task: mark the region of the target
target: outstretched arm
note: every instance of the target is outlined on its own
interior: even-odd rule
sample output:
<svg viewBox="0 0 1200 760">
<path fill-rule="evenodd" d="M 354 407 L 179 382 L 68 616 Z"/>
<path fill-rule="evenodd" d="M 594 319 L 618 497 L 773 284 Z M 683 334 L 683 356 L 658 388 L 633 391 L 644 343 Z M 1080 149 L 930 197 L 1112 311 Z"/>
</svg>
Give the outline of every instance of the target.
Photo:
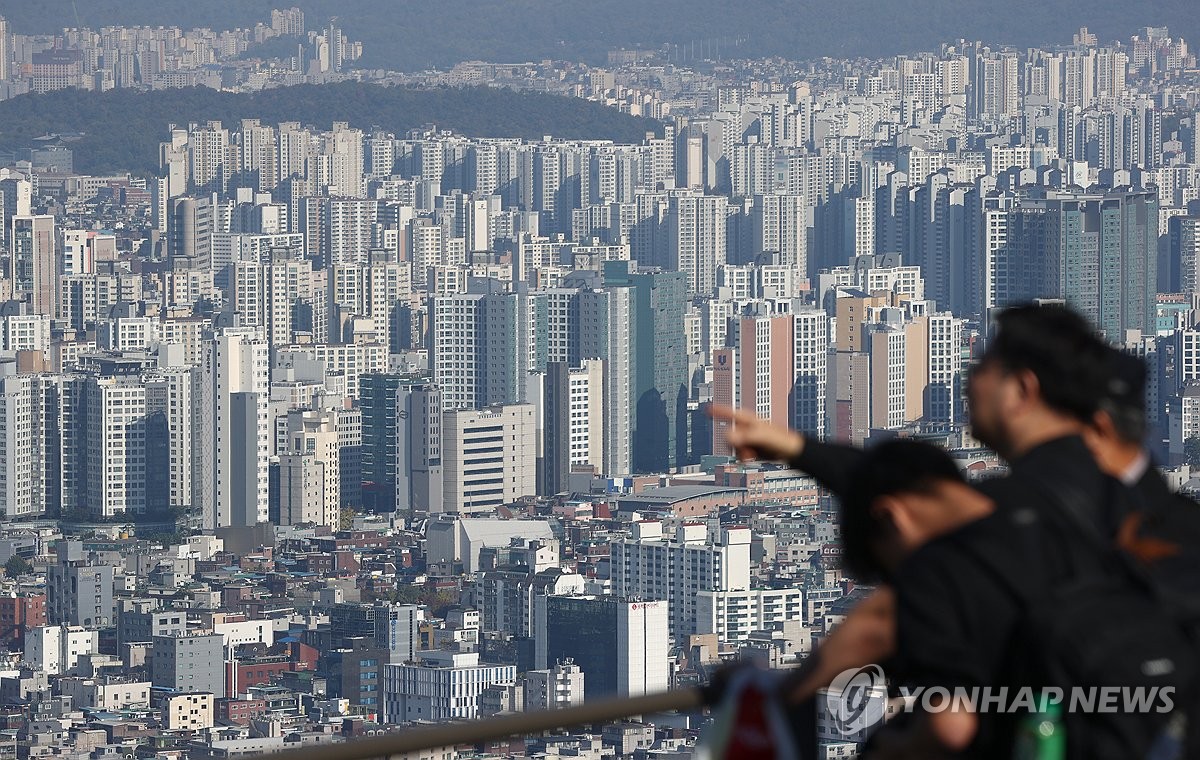
<svg viewBox="0 0 1200 760">
<path fill-rule="evenodd" d="M 739 460 L 768 460 L 781 462 L 811 475 L 823 486 L 836 495 L 843 495 L 848 484 L 851 471 L 863 452 L 855 447 L 817 441 L 797 431 L 761 418 L 749 412 L 719 405 L 711 405 L 708 412 L 716 422 L 726 424 L 726 438 Z"/>
</svg>

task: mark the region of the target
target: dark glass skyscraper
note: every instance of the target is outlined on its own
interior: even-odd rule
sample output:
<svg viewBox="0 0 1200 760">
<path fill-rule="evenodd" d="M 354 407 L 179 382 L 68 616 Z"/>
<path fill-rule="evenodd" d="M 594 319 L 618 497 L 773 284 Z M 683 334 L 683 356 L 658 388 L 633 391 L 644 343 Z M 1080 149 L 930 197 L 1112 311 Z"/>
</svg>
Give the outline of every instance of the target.
<svg viewBox="0 0 1200 760">
<path fill-rule="evenodd" d="M 632 289 L 632 359 L 630 372 L 633 386 L 631 416 L 633 468 L 635 472 L 662 472 L 689 462 L 687 353 L 684 327 L 687 287 L 687 276 L 681 272 L 635 271 L 631 262 L 606 263 L 604 274 L 605 287 L 627 287 Z"/>
</svg>

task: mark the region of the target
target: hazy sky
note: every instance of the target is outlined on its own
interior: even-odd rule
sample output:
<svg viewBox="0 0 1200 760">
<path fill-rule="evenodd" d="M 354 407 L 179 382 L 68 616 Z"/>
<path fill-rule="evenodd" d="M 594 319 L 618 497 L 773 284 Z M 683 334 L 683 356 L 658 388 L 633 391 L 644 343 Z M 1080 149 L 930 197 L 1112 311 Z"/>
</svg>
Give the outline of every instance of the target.
<svg viewBox="0 0 1200 760">
<path fill-rule="evenodd" d="M 306 12 L 310 29 L 337 13 L 347 34 L 367 44 L 365 64 L 408 69 L 443 66 L 465 59 L 523 60 L 549 57 L 599 59 L 609 48 L 639 44 L 649 46 L 710 38 L 730 38 L 744 34 L 748 42 L 738 50 L 744 55 L 831 56 L 882 55 L 936 47 L 939 42 L 966 36 L 1021 46 L 1069 42 L 1075 28 L 1085 24 L 1104 39 L 1127 38 L 1141 25 L 1164 25 L 1200 45 L 1200 19 L 1196 0 L 1156 0 L 1132 3 L 1124 0 L 749 0 L 734 4 L 724 0 L 459 0 L 451 4 L 440 0 L 218 0 L 45 0 L 7 3 L 0 9 L 17 31 L 47 33 L 78 22 L 94 28 L 113 23 L 204 25 L 222 29 L 268 19 L 271 7 L 301 6 Z"/>
</svg>

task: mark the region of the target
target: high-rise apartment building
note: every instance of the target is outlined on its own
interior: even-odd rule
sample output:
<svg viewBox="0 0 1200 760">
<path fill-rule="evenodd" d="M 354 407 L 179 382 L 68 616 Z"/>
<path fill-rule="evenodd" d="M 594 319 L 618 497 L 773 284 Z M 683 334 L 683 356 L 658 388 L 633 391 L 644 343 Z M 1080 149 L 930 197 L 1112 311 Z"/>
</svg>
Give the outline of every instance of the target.
<svg viewBox="0 0 1200 760">
<path fill-rule="evenodd" d="M 11 279 L 13 298 L 29 302 L 33 313 L 53 316 L 56 302 L 57 263 L 56 246 L 55 217 L 50 215 L 13 216 L 10 237 L 11 241 L 8 274 Z"/>
<path fill-rule="evenodd" d="M 564 362 L 549 362 L 543 380 L 542 411 L 543 439 L 543 493 L 555 494 L 567 489 L 569 475 L 573 467 L 591 467 L 596 474 L 603 474 L 605 445 L 604 362 L 599 359 L 587 359 L 575 368 Z"/>
<path fill-rule="evenodd" d="M 635 290 L 627 287 L 604 288 L 580 292 L 578 310 L 580 328 L 578 332 L 579 356 L 584 359 L 599 359 L 603 360 L 603 435 L 602 472 L 610 474 L 633 473 L 633 430 L 635 389 L 633 369 L 635 365 Z"/>
<path fill-rule="evenodd" d="M 12 55 L 11 50 L 11 39 L 7 20 L 0 16 L 0 82 L 8 81 L 10 74 L 10 67 Z"/>
<path fill-rule="evenodd" d="M 187 154 L 190 160 L 189 165 L 190 186 L 201 193 L 224 193 L 235 168 L 230 149 L 231 145 L 229 133 L 219 121 L 210 121 L 204 126 L 189 130 L 186 136 Z"/>
<path fill-rule="evenodd" d="M 278 522 L 285 525 L 310 524 L 337 527 L 342 505 L 341 450 L 337 411 L 293 409 L 286 416 L 286 447 L 279 460 L 279 493 Z"/>
<path fill-rule="evenodd" d="M 206 197 L 179 197 L 168 200 L 167 235 L 167 251 L 170 268 L 175 271 L 186 270 L 207 269 L 212 263 L 212 238 L 214 231 L 214 213 L 211 201 Z"/>
<path fill-rule="evenodd" d="M 630 262 L 606 262 L 604 269 L 605 289 L 629 288 L 630 373 L 632 393 L 629 406 L 632 447 L 632 469 L 636 472 L 662 472 L 690 461 L 687 406 L 688 390 L 684 312 L 687 289 L 686 276 L 679 272 L 638 272 Z"/>
<path fill-rule="evenodd" d="M 321 232 L 321 260 L 325 266 L 344 263 L 367 263 L 373 239 L 373 226 L 376 220 L 378 204 L 375 200 L 355 197 L 338 197 L 329 199 L 323 206 L 324 217 Z"/>
<path fill-rule="evenodd" d="M 1168 221 L 1168 238 L 1166 270 L 1159 272 L 1159 280 L 1164 283 L 1166 292 L 1180 292 L 1188 294 L 1200 294 L 1200 217 L 1188 215 L 1171 217 Z"/>
<path fill-rule="evenodd" d="M 824 436 L 828 340 L 828 320 L 824 312 L 813 310 L 773 313 L 769 302 L 755 302 L 746 306 L 742 313 L 730 318 L 725 347 L 713 351 L 713 403 L 746 410 L 766 419 L 787 420 L 789 425 L 817 436 Z M 713 454 L 731 455 L 726 441 L 727 423 L 718 422 L 713 425 Z"/>
<path fill-rule="evenodd" d="M 1158 197 L 1152 191 L 1116 191 L 1096 193 L 1047 190 L 1042 196 L 1029 199 L 1008 213 L 1006 272 L 1010 297 L 1014 302 L 1039 298 L 1062 298 L 1096 325 L 1110 338 L 1118 338 L 1131 328 L 1152 334 L 1155 329 L 1155 295 L 1157 287 Z"/>
<path fill-rule="evenodd" d="M 504 292 L 499 281 L 475 282 L 471 292 L 432 298 L 431 355 L 434 382 L 441 386 L 444 409 L 472 409 L 495 404 L 523 403 L 527 391 L 526 376 L 544 360 L 545 348 L 539 339 L 544 333 L 543 299 L 525 292 Z"/>
<path fill-rule="evenodd" d="M 829 400 L 830 432 L 835 439 L 863 443 L 872 429 L 895 429 L 920 420 L 944 420 L 953 414 L 950 395 L 960 382 L 961 361 L 961 323 L 940 321 L 931 329 L 931 302 L 909 298 L 905 294 L 883 291 L 871 295 L 856 289 L 838 289 L 835 295 L 836 335 L 831 350 L 827 391 Z M 930 367 L 931 345 L 935 346 L 938 358 L 936 374 Z"/>
<path fill-rule="evenodd" d="M 62 459 L 64 455 L 74 457 L 77 451 L 71 446 L 63 447 L 60 384 L 57 377 L 37 374 L 21 374 L 0 377 L 0 515 L 7 519 L 48 515 L 56 515 L 61 507 L 61 490 L 63 486 Z"/>
<path fill-rule="evenodd" d="M 140 373 L 143 368 L 139 362 L 106 362 L 86 380 L 84 399 L 86 414 L 86 473 L 83 505 L 89 513 L 97 517 L 106 518 L 124 514 L 139 514 L 147 512 L 148 454 L 146 387 L 141 381 Z"/>
<path fill-rule="evenodd" d="M 425 378 L 391 374 L 368 374 L 360 379 L 359 405 L 362 413 L 362 475 L 365 505 L 380 513 L 399 511 L 406 513 L 434 510 L 442 504 L 442 405 L 440 389 Z"/>
<path fill-rule="evenodd" d="M 726 262 L 726 234 L 727 200 L 725 196 L 682 192 L 670 194 L 666 223 L 668 243 L 667 268 L 686 275 L 688 295 L 706 295 L 712 292 L 715 282 L 717 267 Z"/>
<path fill-rule="evenodd" d="M 787 194 L 766 194 L 754 196 L 751 216 L 752 250 L 775 263 L 807 272 L 807 241 L 810 228 L 811 212 L 803 195 Z"/>
<path fill-rule="evenodd" d="M 192 458 L 196 421 L 192 417 L 193 366 L 171 366 L 144 373 L 141 382 L 145 385 L 146 415 L 146 509 L 155 514 L 163 514 L 172 509 L 184 509 L 192 506 Z"/>
<path fill-rule="evenodd" d="M 94 230 L 77 230 L 63 230 L 62 275 L 87 274 L 95 272 L 97 262 L 111 262 L 117 259 L 117 243 L 115 235 L 101 233 Z"/>
<path fill-rule="evenodd" d="M 194 505 L 200 508 L 204 527 L 208 529 L 230 526 L 251 526 L 268 519 L 268 463 L 270 440 L 267 410 L 269 394 L 268 379 L 268 346 L 260 332 L 252 328 L 222 328 L 206 336 L 202 363 L 195 375 L 197 386 L 194 390 L 196 440 L 193 445 L 196 470 L 193 475 Z"/>
</svg>

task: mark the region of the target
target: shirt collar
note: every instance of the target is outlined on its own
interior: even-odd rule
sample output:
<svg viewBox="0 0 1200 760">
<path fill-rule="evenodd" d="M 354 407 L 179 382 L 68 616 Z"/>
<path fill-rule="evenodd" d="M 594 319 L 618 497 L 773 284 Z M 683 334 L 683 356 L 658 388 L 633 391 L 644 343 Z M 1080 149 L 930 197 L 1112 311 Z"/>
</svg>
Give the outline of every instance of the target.
<svg viewBox="0 0 1200 760">
<path fill-rule="evenodd" d="M 1132 486 L 1138 483 L 1148 470 L 1151 462 L 1148 452 L 1144 448 L 1139 451 L 1138 455 L 1120 475 L 1119 479 L 1125 486 Z"/>
</svg>

